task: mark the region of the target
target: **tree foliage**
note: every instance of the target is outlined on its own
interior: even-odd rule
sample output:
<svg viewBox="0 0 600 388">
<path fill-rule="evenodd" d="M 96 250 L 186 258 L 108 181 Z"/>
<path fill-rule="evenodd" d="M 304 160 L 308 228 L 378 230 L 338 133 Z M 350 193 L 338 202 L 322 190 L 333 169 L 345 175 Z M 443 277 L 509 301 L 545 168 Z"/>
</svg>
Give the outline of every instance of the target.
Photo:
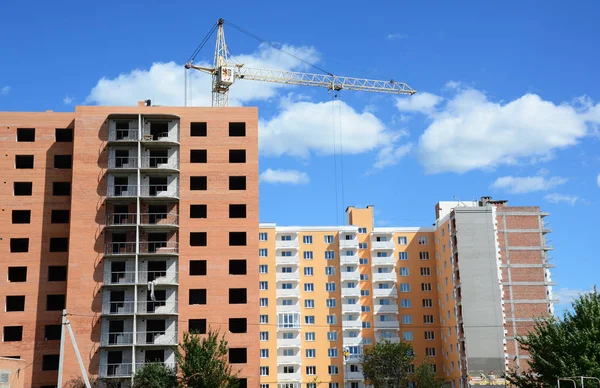
<svg viewBox="0 0 600 388">
<path fill-rule="evenodd" d="M 568 376 L 587 376 L 600 378 L 600 296 L 594 287 L 593 292 L 581 295 L 572 302 L 572 310 L 564 313 L 562 320 L 552 317 L 536 322 L 533 330 L 524 337 L 519 337 L 518 340 L 522 348 L 530 354 L 529 365 L 531 369 L 518 375 L 516 370 L 511 371 L 509 379 L 512 384 L 522 388 L 531 388 L 543 385 L 556 385 L 557 378 Z"/>
<path fill-rule="evenodd" d="M 432 364 L 427 360 L 423 360 L 421 364 L 416 368 L 415 373 L 411 378 L 411 379 L 415 384 L 417 388 L 439 388 L 443 386 L 446 381 L 438 375 L 435 371 Z"/>
<path fill-rule="evenodd" d="M 409 368 L 414 359 L 414 353 L 411 345 L 405 342 L 393 343 L 384 340 L 375 344 L 372 348 L 366 349 L 362 357 L 362 366 L 365 379 L 370 381 L 374 388 L 405 388 L 409 381 Z"/>
<path fill-rule="evenodd" d="M 173 369 L 163 363 L 158 362 L 156 363 L 150 363 L 146 364 L 140 369 L 136 371 L 133 381 L 133 388 L 173 388 L 178 386 L 177 376 Z"/>
<path fill-rule="evenodd" d="M 185 332 L 176 354 L 180 377 L 181 387 L 198 388 L 237 388 L 239 384 L 237 377 L 228 361 L 228 353 L 227 342 L 224 335 L 220 336 L 218 331 L 214 331 L 210 328 L 208 334 L 204 336 L 191 333 Z"/>
</svg>

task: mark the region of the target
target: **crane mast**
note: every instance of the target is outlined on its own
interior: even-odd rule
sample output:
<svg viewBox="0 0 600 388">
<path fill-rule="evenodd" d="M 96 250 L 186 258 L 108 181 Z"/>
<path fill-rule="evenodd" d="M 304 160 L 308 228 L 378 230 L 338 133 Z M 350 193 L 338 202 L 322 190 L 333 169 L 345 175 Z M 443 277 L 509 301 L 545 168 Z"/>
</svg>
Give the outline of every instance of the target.
<svg viewBox="0 0 600 388">
<path fill-rule="evenodd" d="M 217 37 L 212 69 L 195 65 L 190 61 L 185 64 L 186 69 L 195 69 L 212 75 L 212 107 L 224 107 L 228 106 L 229 89 L 236 79 L 252 80 L 285 84 L 321 87 L 338 91 L 343 89 L 395 94 L 411 95 L 417 92 L 405 83 L 392 80 L 387 81 L 323 74 L 300 72 L 266 69 L 248 68 L 241 64 L 230 64 L 228 59 L 230 54 L 225 41 L 223 25 L 225 20 L 221 18 L 217 23 Z"/>
</svg>

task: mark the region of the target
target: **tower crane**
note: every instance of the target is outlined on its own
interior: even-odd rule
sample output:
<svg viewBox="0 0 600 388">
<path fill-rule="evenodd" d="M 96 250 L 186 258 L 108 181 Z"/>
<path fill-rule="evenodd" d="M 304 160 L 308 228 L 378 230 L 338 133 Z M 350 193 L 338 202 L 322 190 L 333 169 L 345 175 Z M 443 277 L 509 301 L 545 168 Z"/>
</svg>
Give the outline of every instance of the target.
<svg viewBox="0 0 600 388">
<path fill-rule="evenodd" d="M 260 81 L 296 85 L 323 87 L 329 90 L 339 91 L 343 89 L 394 94 L 412 95 L 417 92 L 404 83 L 392 80 L 388 81 L 359 78 L 334 75 L 323 70 L 326 74 L 254 68 L 246 67 L 242 64 L 234 64 L 229 61 L 230 54 L 225 41 L 223 26 L 226 22 L 221 18 L 212 28 L 185 65 L 185 69 L 194 69 L 212 75 L 212 107 L 227 107 L 230 86 L 238 79 Z M 205 67 L 194 65 L 193 60 L 200 50 L 204 46 L 216 28 L 217 29 L 216 42 L 216 47 L 214 55 L 213 67 Z M 265 43 L 269 43 L 228 22 L 231 26 Z M 299 60 L 304 61 L 292 54 L 288 53 Z"/>
</svg>

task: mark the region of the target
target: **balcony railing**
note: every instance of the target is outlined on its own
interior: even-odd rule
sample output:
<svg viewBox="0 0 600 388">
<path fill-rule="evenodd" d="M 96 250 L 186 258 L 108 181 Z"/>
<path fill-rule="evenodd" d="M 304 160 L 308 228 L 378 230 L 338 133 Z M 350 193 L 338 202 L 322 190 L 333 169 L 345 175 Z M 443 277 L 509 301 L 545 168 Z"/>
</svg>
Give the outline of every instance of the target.
<svg viewBox="0 0 600 388">
<path fill-rule="evenodd" d="M 341 296 L 343 297 L 347 297 L 360 296 L 360 288 L 358 287 L 351 288 L 343 287 L 341 289 Z"/>
<path fill-rule="evenodd" d="M 355 255 L 348 255 L 350 256 L 345 255 L 341 255 L 340 258 L 340 264 L 343 265 L 347 264 L 354 265 L 358 265 L 360 260 L 358 259 L 360 259 L 358 254 L 353 254 Z"/>
<path fill-rule="evenodd" d="M 118 129 L 111 131 L 109 134 L 109 141 L 136 141 L 138 138 L 138 129 Z"/>
<path fill-rule="evenodd" d="M 350 330 L 350 329 L 354 330 L 358 329 L 362 329 L 362 321 L 359 319 L 355 320 L 342 320 L 342 326 L 343 330 Z"/>
<path fill-rule="evenodd" d="M 178 169 L 177 157 L 158 156 L 160 157 L 150 156 L 142 156 L 141 163 L 141 168 L 172 169 Z"/>
<path fill-rule="evenodd" d="M 105 244 L 105 255 L 131 255 L 135 254 L 136 250 L 136 246 L 135 242 L 110 242 Z"/>
<path fill-rule="evenodd" d="M 150 331 L 148 332 L 140 332 L 136 333 L 136 343 L 140 345 L 177 345 L 177 334 L 174 332 L 167 333 L 164 331 Z"/>
<path fill-rule="evenodd" d="M 113 197 L 135 197 L 137 194 L 137 185 L 107 185 L 107 196 L 112 198 Z"/>
<path fill-rule="evenodd" d="M 375 320 L 374 323 L 376 329 L 399 329 L 399 321 L 395 320 L 389 321 L 385 321 Z"/>
<path fill-rule="evenodd" d="M 135 271 L 105 271 L 104 276 L 103 283 L 107 285 L 116 285 L 135 284 Z"/>
<path fill-rule="evenodd" d="M 372 274 L 372 281 L 375 282 L 396 282 L 397 280 L 396 273 L 392 271 L 393 272 L 373 273 Z"/>
<path fill-rule="evenodd" d="M 296 239 L 292 239 L 294 240 L 276 240 L 276 246 L 278 249 L 281 248 L 298 248 L 298 240 Z"/>
<path fill-rule="evenodd" d="M 382 257 L 372 257 L 372 265 L 375 266 L 395 266 L 396 264 L 396 260 L 395 256 L 391 255 L 392 256 Z"/>
<path fill-rule="evenodd" d="M 346 312 L 350 313 L 355 312 L 359 313 L 362 311 L 360 303 L 355 303 L 351 304 L 342 304 L 342 312 L 346 313 Z"/>
<path fill-rule="evenodd" d="M 102 303 L 102 313 L 108 315 L 124 315 L 122 314 L 128 315 L 134 313 L 134 301 L 107 301 Z"/>
<path fill-rule="evenodd" d="M 145 197 L 156 197 L 173 198 L 177 198 L 179 194 L 178 187 L 172 185 L 154 184 L 149 185 L 141 185 L 140 196 Z"/>
<path fill-rule="evenodd" d="M 299 281 L 300 276 L 298 271 L 296 271 L 289 273 L 277 272 L 276 275 L 276 281 Z"/>
<path fill-rule="evenodd" d="M 140 223 L 143 225 L 178 225 L 178 213 L 141 213 L 140 216 Z"/>
<path fill-rule="evenodd" d="M 340 273 L 341 281 L 349 281 L 353 280 L 358 281 L 360 278 L 360 274 L 358 270 L 352 271 L 343 271 L 343 269 Z"/>
<path fill-rule="evenodd" d="M 132 363 L 105 364 L 101 363 L 99 366 L 99 377 L 127 377 L 132 375 Z"/>
<path fill-rule="evenodd" d="M 133 332 L 110 332 L 108 333 L 102 333 L 101 335 L 100 342 L 101 346 L 122 346 L 129 345 L 133 344 Z"/>
<path fill-rule="evenodd" d="M 349 240 L 343 239 L 341 239 L 339 240 L 339 244 L 340 248 L 358 248 L 358 239 L 356 238 L 354 238 Z"/>
<path fill-rule="evenodd" d="M 277 338 L 277 347 L 280 348 L 298 348 L 301 346 L 301 342 L 302 342 L 300 337 L 296 337 L 296 338 L 289 339 Z"/>
<path fill-rule="evenodd" d="M 139 250 L 140 254 L 155 254 L 159 255 L 164 254 L 178 254 L 178 243 L 173 241 L 155 241 L 153 242 L 140 242 Z"/>
<path fill-rule="evenodd" d="M 171 271 L 168 270 L 164 271 L 142 271 L 138 272 L 138 283 L 146 283 L 154 281 L 158 284 L 176 284 L 178 280 L 178 275 L 176 271 Z"/>
<path fill-rule="evenodd" d="M 293 373 L 278 373 L 277 376 L 278 381 L 296 381 L 300 382 L 302 378 L 302 375 L 300 371 Z M 280 357 L 277 358 L 279 364 Z"/>
<path fill-rule="evenodd" d="M 278 265 L 287 264 L 298 265 L 299 263 L 298 255 L 296 253 L 295 255 L 289 256 L 276 256 L 276 264 Z"/>
<path fill-rule="evenodd" d="M 394 304 L 384 305 L 374 305 L 373 308 L 375 314 L 383 314 L 388 313 L 392 314 L 394 313 L 398 313 L 398 307 L 396 303 L 392 303 Z"/>
<path fill-rule="evenodd" d="M 138 302 L 138 313 L 143 314 L 173 314 L 177 313 L 177 301 L 158 300 L 156 301 L 142 301 Z"/>
<path fill-rule="evenodd" d="M 392 250 L 395 248 L 395 244 L 393 240 L 388 240 L 390 241 L 371 241 L 371 249 L 374 250 Z"/>
<path fill-rule="evenodd" d="M 276 307 L 276 311 L 279 313 L 286 313 L 295 312 L 299 313 L 300 311 L 300 304 L 298 303 L 291 305 L 277 305 Z"/>
<path fill-rule="evenodd" d="M 345 380 L 359 381 L 363 381 L 364 379 L 363 373 L 361 372 L 357 372 L 347 371 L 349 372 L 344 372 L 344 376 Z M 360 361 L 360 357 L 359 355 L 359 359 L 355 361 L 352 361 L 348 360 L 348 362 L 358 362 Z"/>
<path fill-rule="evenodd" d="M 110 155 L 108 161 L 108 169 L 128 169 L 137 168 L 138 164 L 138 160 L 137 157 L 127 156 L 116 156 Z"/>
<path fill-rule="evenodd" d="M 276 296 L 277 298 L 282 297 L 299 297 L 300 295 L 300 288 L 296 287 L 291 289 L 287 289 L 277 288 L 276 291 Z"/>
<path fill-rule="evenodd" d="M 106 226 L 132 226 L 136 224 L 137 220 L 137 213 L 108 213 L 106 216 Z"/>
<path fill-rule="evenodd" d="M 380 342 L 387 341 L 393 343 L 398 343 L 400 342 L 400 338 L 398 337 L 379 337 L 375 340 L 378 342 Z"/>
<path fill-rule="evenodd" d="M 384 289 L 374 288 L 373 291 L 373 297 L 386 297 L 397 298 L 398 296 L 397 290 L 396 286 L 391 288 Z"/>
<path fill-rule="evenodd" d="M 138 371 L 144 367 L 145 366 L 151 364 L 162 364 L 174 370 L 176 370 L 177 364 L 174 362 L 147 362 L 143 363 L 136 363 L 136 371 Z"/>
<path fill-rule="evenodd" d="M 278 355 L 277 357 L 277 361 L 278 365 L 287 364 L 287 365 L 292 364 L 300 364 L 301 362 L 301 357 L 300 353 L 295 354 L 297 355 L 288 356 Z"/>
</svg>

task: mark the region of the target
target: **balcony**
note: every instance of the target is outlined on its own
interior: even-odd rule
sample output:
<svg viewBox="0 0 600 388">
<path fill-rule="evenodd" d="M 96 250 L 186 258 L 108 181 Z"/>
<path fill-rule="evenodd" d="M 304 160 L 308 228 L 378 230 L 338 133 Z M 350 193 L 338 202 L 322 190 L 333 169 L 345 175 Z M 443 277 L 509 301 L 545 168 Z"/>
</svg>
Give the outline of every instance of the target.
<svg viewBox="0 0 600 388">
<path fill-rule="evenodd" d="M 360 313 L 362 312 L 361 305 L 360 303 L 356 303 L 352 304 L 342 304 L 342 312 L 345 313 Z"/>
<path fill-rule="evenodd" d="M 99 368 L 98 374 L 100 378 L 105 378 L 118 377 L 116 378 L 124 377 L 128 377 L 132 375 L 132 363 L 124 363 L 112 364 L 100 363 Z"/>
<path fill-rule="evenodd" d="M 345 281 L 359 281 L 360 279 L 360 274 L 358 270 L 352 271 L 343 271 L 343 269 L 340 273 L 340 277 L 342 282 Z"/>
<path fill-rule="evenodd" d="M 354 254 L 349 256 L 343 255 L 340 256 L 340 264 L 343 265 L 358 265 L 360 261 L 359 255 L 358 254 Z"/>
<path fill-rule="evenodd" d="M 302 378 L 302 375 L 300 371 L 293 373 L 279 373 L 277 374 L 277 378 L 279 382 L 300 382 Z M 281 357 L 277 357 L 278 364 L 281 364 Z"/>
<path fill-rule="evenodd" d="M 394 336 L 396 337 L 379 337 L 375 340 L 378 342 L 389 341 L 387 342 L 394 343 L 400 343 L 401 341 L 400 337 Z"/>
<path fill-rule="evenodd" d="M 178 243 L 173 241 L 154 241 L 152 242 L 140 242 L 139 253 L 145 255 L 178 255 Z"/>
<path fill-rule="evenodd" d="M 372 257 L 371 261 L 373 266 L 394 266 L 394 268 L 396 264 L 396 260 L 395 256 L 391 255 L 392 256 L 382 257 Z"/>
<path fill-rule="evenodd" d="M 108 169 L 116 169 L 121 170 L 132 169 L 136 169 L 138 166 L 138 158 L 129 156 L 118 156 L 110 155 L 108 161 Z"/>
<path fill-rule="evenodd" d="M 395 282 L 397 281 L 397 277 L 395 272 L 391 272 L 381 273 L 374 272 L 373 274 L 372 272 L 372 281 L 375 282 Z"/>
<path fill-rule="evenodd" d="M 293 305 L 277 305 L 276 308 L 277 313 L 299 313 L 300 311 L 300 305 L 301 304 L 297 303 Z"/>
<path fill-rule="evenodd" d="M 154 282 L 159 285 L 176 285 L 178 282 L 178 273 L 173 270 L 168 270 L 164 271 L 138 271 L 138 283 L 145 284 L 149 282 Z"/>
<path fill-rule="evenodd" d="M 297 338 L 289 339 L 277 338 L 277 347 L 280 348 L 300 348 L 301 346 L 301 342 L 302 342 L 300 337 L 295 337 Z"/>
<path fill-rule="evenodd" d="M 361 372 L 355 372 L 347 371 L 349 372 L 344 372 L 344 378 L 345 380 L 354 381 L 361 381 L 361 383 L 364 379 L 363 373 Z M 354 362 L 359 362 L 360 360 L 356 361 Z"/>
<path fill-rule="evenodd" d="M 376 330 L 381 329 L 392 329 L 399 330 L 399 321 L 395 320 L 391 321 L 382 321 L 376 320 L 375 319 L 374 324 Z"/>
<path fill-rule="evenodd" d="M 159 315 L 164 314 L 177 314 L 177 302 L 169 300 L 159 300 L 155 301 L 142 301 L 138 302 L 138 314 L 155 314 Z"/>
<path fill-rule="evenodd" d="M 105 243 L 105 247 L 104 256 L 118 256 L 135 255 L 136 251 L 136 242 L 111 242 Z"/>
<path fill-rule="evenodd" d="M 136 225 L 137 221 L 137 213 L 108 213 L 106 216 L 105 227 L 131 227 Z"/>
<path fill-rule="evenodd" d="M 101 346 L 108 346 L 106 347 L 112 346 L 116 347 L 121 346 L 128 346 L 133 344 L 133 333 L 129 332 L 110 332 L 101 334 L 100 343 Z"/>
<path fill-rule="evenodd" d="M 140 213 L 140 225 L 147 227 L 155 227 L 159 228 L 166 227 L 178 227 L 178 214 L 173 212 L 169 213 Z"/>
<path fill-rule="evenodd" d="M 138 128 L 122 129 L 111 128 L 109 132 L 109 136 L 108 141 L 111 142 L 130 142 L 138 140 Z"/>
<path fill-rule="evenodd" d="M 292 240 L 276 240 L 276 248 L 279 249 L 288 249 L 292 248 L 293 249 L 297 249 L 299 245 L 298 246 L 298 242 L 297 238 Z"/>
<path fill-rule="evenodd" d="M 354 337 L 343 336 L 343 345 L 344 347 L 353 346 L 361 346 L 363 341 L 363 339 L 361 335 Z"/>
<path fill-rule="evenodd" d="M 111 271 L 105 270 L 103 276 L 103 285 L 130 285 L 135 284 L 135 271 Z"/>
<path fill-rule="evenodd" d="M 292 297 L 299 298 L 300 294 L 300 288 L 296 287 L 291 289 L 287 289 L 277 288 L 276 291 L 276 296 L 277 298 L 284 297 Z"/>
<path fill-rule="evenodd" d="M 298 255 L 296 253 L 295 255 L 289 256 L 276 256 L 276 265 L 284 265 L 288 264 L 293 265 L 298 265 L 299 263 Z"/>
<path fill-rule="evenodd" d="M 277 272 L 276 275 L 276 281 L 293 281 L 298 282 L 300 277 L 298 270 L 290 273 Z"/>
<path fill-rule="evenodd" d="M 397 298 L 398 296 L 397 290 L 396 286 L 391 288 L 384 289 L 374 288 L 373 291 L 373 297 L 378 298 Z"/>
<path fill-rule="evenodd" d="M 342 287 L 341 290 L 341 294 L 342 298 L 347 297 L 360 297 L 360 288 L 358 287 L 350 288 L 346 287 Z"/>
<path fill-rule="evenodd" d="M 107 185 L 107 197 L 112 198 L 118 198 L 137 197 L 137 185 Z"/>
<path fill-rule="evenodd" d="M 359 319 L 355 320 L 342 320 L 342 326 L 343 330 L 361 330 L 362 328 L 362 321 Z"/>
<path fill-rule="evenodd" d="M 340 249 L 347 248 L 353 248 L 357 249 L 359 245 L 358 240 L 355 236 L 355 238 L 348 240 L 340 238 L 339 243 Z"/>
<path fill-rule="evenodd" d="M 178 170 L 178 160 L 177 155 L 172 155 L 171 157 L 167 156 L 142 156 L 141 161 L 141 169 L 162 170 Z"/>
<path fill-rule="evenodd" d="M 389 240 L 391 241 L 371 241 L 371 250 L 394 250 L 395 248 L 395 244 L 393 240 Z"/>
<path fill-rule="evenodd" d="M 278 365 L 299 365 L 301 362 L 301 356 L 300 352 L 299 352 L 294 355 L 290 356 L 277 355 L 277 361 Z"/>
<path fill-rule="evenodd" d="M 169 368 L 173 370 L 176 370 L 177 364 L 174 362 L 146 362 L 144 363 L 136 363 L 136 371 L 138 371 L 148 364 L 156 364 L 158 363 L 163 364 Z"/>
<path fill-rule="evenodd" d="M 396 314 L 399 312 L 398 307 L 396 303 L 392 303 L 394 304 L 386 305 L 375 305 L 373 306 L 373 310 L 375 314 Z"/>
<path fill-rule="evenodd" d="M 153 345 L 168 346 L 177 345 L 177 336 L 176 332 L 167 333 L 164 331 L 152 331 L 148 332 L 140 332 L 136 333 L 136 343 L 139 345 Z"/>
<path fill-rule="evenodd" d="M 102 314 L 107 315 L 132 315 L 134 312 L 134 303 L 136 302 L 130 301 L 103 301 L 102 306 Z"/>
<path fill-rule="evenodd" d="M 178 185 L 156 184 L 150 184 L 146 185 L 140 185 L 140 197 L 143 197 L 157 199 L 171 199 L 169 198 L 177 199 L 179 196 L 179 189 Z"/>
</svg>

